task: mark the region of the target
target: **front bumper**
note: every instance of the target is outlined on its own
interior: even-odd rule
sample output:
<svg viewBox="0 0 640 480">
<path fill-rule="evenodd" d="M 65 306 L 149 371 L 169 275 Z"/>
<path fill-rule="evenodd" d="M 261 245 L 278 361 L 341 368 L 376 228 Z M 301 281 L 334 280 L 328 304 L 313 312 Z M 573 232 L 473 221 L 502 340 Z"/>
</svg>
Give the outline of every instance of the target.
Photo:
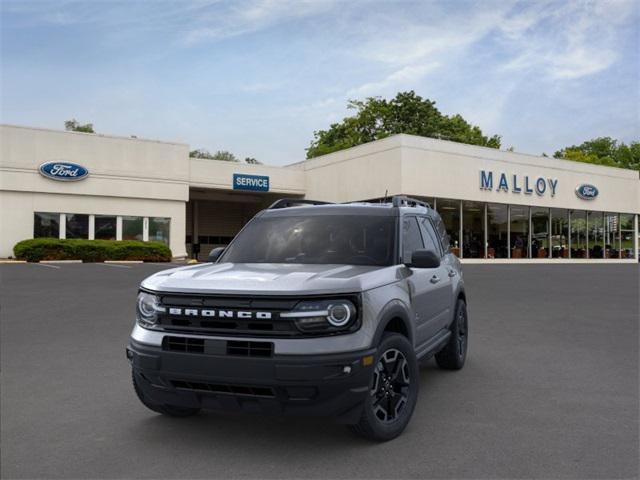
<svg viewBox="0 0 640 480">
<path fill-rule="evenodd" d="M 344 423 L 356 423 L 360 416 L 362 403 L 368 394 L 373 364 L 364 365 L 363 358 L 375 355 L 375 349 L 340 354 L 304 355 L 274 355 L 269 358 L 167 351 L 161 347 L 142 344 L 131 339 L 127 351 L 138 384 L 144 394 L 155 403 L 186 407 L 250 412 L 281 415 L 330 416 Z"/>
</svg>

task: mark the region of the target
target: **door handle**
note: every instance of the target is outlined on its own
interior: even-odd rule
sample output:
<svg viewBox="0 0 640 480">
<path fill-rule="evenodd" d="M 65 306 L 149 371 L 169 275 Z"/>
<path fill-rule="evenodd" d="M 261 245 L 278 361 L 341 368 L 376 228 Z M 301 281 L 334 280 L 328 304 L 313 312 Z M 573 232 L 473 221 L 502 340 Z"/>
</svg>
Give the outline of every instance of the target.
<svg viewBox="0 0 640 480">
<path fill-rule="evenodd" d="M 454 270 L 449 270 L 448 275 L 449 277 L 453 277 L 457 275 L 457 272 Z"/>
<path fill-rule="evenodd" d="M 440 279 L 437 275 L 433 275 L 430 280 L 431 283 L 434 284 L 438 283 L 440 280 Z"/>
</svg>

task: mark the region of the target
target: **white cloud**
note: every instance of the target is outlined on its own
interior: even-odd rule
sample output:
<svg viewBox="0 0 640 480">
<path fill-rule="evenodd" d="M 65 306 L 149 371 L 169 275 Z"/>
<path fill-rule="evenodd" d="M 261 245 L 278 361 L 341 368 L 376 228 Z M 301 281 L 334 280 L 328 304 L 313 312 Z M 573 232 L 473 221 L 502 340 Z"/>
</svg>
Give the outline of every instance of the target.
<svg viewBox="0 0 640 480">
<path fill-rule="evenodd" d="M 608 69 L 619 59 L 618 38 L 618 28 L 632 17 L 633 3 L 629 1 L 618 1 L 608 2 L 603 1 L 593 3 L 577 2 L 545 4 L 530 4 L 529 8 L 511 15 L 500 28 L 507 46 L 513 53 L 502 66 L 508 71 L 541 74 L 551 80 L 572 80 L 595 74 Z"/>
<path fill-rule="evenodd" d="M 223 5 L 219 8 L 202 16 L 195 22 L 195 26 L 185 33 L 184 42 L 189 45 L 208 40 L 214 40 L 236 36 L 261 30 L 292 19 L 308 17 L 330 10 L 336 3 L 332 0 L 246 0 Z"/>
<path fill-rule="evenodd" d="M 376 95 L 384 93 L 389 90 L 395 91 L 415 87 L 416 83 L 440 65 L 434 62 L 430 64 L 416 65 L 407 65 L 395 71 L 379 81 L 365 83 L 348 91 L 346 95 L 353 96 Z"/>
</svg>

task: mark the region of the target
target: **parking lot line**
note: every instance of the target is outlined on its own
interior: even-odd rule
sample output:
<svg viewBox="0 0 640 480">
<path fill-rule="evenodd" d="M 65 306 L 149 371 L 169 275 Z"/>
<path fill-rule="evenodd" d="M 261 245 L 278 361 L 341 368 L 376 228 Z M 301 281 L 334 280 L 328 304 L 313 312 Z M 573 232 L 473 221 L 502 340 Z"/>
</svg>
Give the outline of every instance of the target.
<svg viewBox="0 0 640 480">
<path fill-rule="evenodd" d="M 127 265 L 116 264 L 110 263 L 98 263 L 101 265 L 105 266 L 121 268 L 125 268 L 129 269 L 132 268 L 131 266 Z"/>
<path fill-rule="evenodd" d="M 48 264 L 37 262 L 39 263 L 33 263 L 33 265 L 37 265 L 43 267 L 49 268 L 60 269 L 61 267 L 57 265 Z"/>
</svg>

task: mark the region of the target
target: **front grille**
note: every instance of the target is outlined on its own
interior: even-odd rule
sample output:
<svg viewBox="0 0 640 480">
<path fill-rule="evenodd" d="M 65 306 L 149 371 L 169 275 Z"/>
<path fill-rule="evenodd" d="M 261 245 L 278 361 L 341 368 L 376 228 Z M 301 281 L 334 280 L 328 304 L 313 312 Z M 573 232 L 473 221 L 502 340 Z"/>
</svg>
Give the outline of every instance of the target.
<svg viewBox="0 0 640 480">
<path fill-rule="evenodd" d="M 275 394 L 274 390 L 270 387 L 227 384 L 214 384 L 180 380 L 172 380 L 171 383 L 174 388 L 178 389 L 205 392 L 209 392 L 219 394 L 223 394 L 247 396 L 274 398 Z"/>
<path fill-rule="evenodd" d="M 249 357 L 271 357 L 273 354 L 273 342 L 241 341 L 230 341 L 219 339 L 207 339 L 171 336 L 164 336 L 162 344 L 163 350 L 177 352 L 216 355 L 225 355 Z"/>
<path fill-rule="evenodd" d="M 163 348 L 164 350 L 194 353 L 205 353 L 205 343 L 204 339 L 198 339 L 183 337 L 176 337 L 166 336 L 163 340 Z"/>
<path fill-rule="evenodd" d="M 273 353 L 273 344 L 268 342 L 238 341 L 227 341 L 227 354 L 230 355 L 254 357 L 271 357 Z"/>
<path fill-rule="evenodd" d="M 291 319 L 279 318 L 279 313 L 292 310 L 301 299 L 283 298 L 251 298 L 208 296 L 201 296 L 168 294 L 161 296 L 161 302 L 167 311 L 159 314 L 158 323 L 164 330 L 176 332 L 202 334 L 216 334 L 242 336 L 262 336 L 281 337 L 298 336 L 302 334 Z M 209 318 L 198 315 L 187 315 L 183 313 L 188 309 L 195 309 L 199 312 L 203 309 L 223 310 L 233 313 L 241 311 L 269 313 L 271 318 Z M 181 310 L 182 314 L 170 314 L 172 308 Z"/>
<path fill-rule="evenodd" d="M 299 302 L 311 300 L 315 298 L 333 298 L 323 295 L 299 297 L 275 297 L 259 296 L 253 297 L 168 293 L 160 294 L 160 302 L 165 311 L 158 313 L 158 327 L 166 332 L 198 335 L 244 337 L 266 337 L 277 338 L 323 336 L 327 334 L 323 332 L 300 331 L 294 319 L 279 316 L 283 313 L 292 311 Z M 359 312 L 361 308 L 359 295 L 351 294 L 340 294 L 339 297 L 352 300 Z M 187 351 L 199 348 L 194 344 L 186 345 Z M 328 334 L 349 333 L 340 331 Z M 205 353 L 207 353 L 207 344 L 205 344 Z"/>
</svg>

